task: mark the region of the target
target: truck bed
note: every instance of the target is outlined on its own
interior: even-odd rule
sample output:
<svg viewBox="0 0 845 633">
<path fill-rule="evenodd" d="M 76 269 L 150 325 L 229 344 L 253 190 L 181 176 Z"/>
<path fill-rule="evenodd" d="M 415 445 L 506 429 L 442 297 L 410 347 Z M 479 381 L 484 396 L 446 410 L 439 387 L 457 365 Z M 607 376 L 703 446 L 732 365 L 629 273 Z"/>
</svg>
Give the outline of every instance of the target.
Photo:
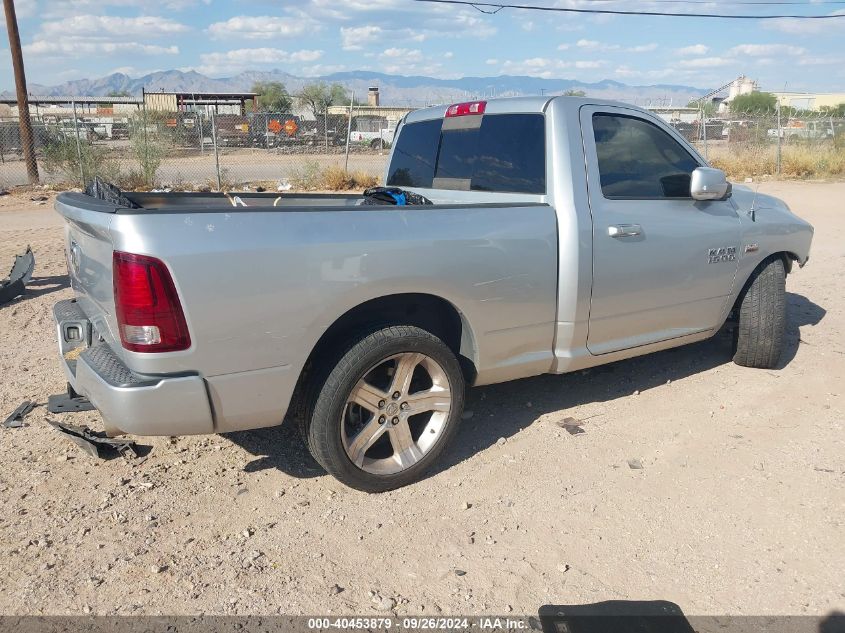
<svg viewBox="0 0 845 633">
<path fill-rule="evenodd" d="M 226 212 L 250 210 L 284 210 L 310 208 L 332 208 L 358 206 L 364 198 L 359 194 L 290 193 L 222 192 L 122 192 L 122 195 L 138 206 L 138 208 L 121 207 L 103 200 L 99 200 L 82 193 L 70 192 L 61 194 L 57 200 L 73 206 L 80 206 L 98 211 L 125 214 L 134 214 L 150 212 L 169 213 L 192 212 Z M 234 205 L 233 200 L 237 196 L 246 206 Z"/>
<path fill-rule="evenodd" d="M 551 366 L 556 305 L 557 261 L 557 223 L 554 209 L 547 204 L 524 200 L 467 203 L 418 206 L 359 206 L 360 194 L 284 194 L 276 207 L 277 194 L 237 193 L 247 206 L 234 207 L 223 193 L 125 193 L 139 208 L 122 207 L 79 193 L 64 193 L 57 197 L 56 210 L 65 218 L 71 281 L 79 308 L 97 336 L 129 370 L 140 377 L 198 376 L 206 384 L 213 407 L 215 432 L 279 424 L 300 371 L 319 338 L 338 317 L 369 301 L 397 295 L 430 295 L 449 302 L 475 326 L 468 346 L 479 351 L 474 359 L 480 384 L 528 372 L 541 373 Z M 191 347 L 183 351 L 146 354 L 122 348 L 114 306 L 112 253 L 132 253 L 160 259 L 173 278 L 190 331 Z"/>
</svg>

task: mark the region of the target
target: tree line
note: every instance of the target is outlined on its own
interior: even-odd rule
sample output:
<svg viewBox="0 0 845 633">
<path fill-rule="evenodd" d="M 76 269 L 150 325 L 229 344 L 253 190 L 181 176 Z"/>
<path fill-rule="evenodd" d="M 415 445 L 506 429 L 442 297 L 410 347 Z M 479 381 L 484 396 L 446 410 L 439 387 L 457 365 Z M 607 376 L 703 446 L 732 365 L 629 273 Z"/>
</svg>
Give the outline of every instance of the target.
<svg viewBox="0 0 845 633">
<path fill-rule="evenodd" d="M 255 111 L 280 113 L 291 111 L 295 103 L 300 107 L 309 109 L 316 119 L 325 113 L 330 105 L 348 105 L 350 101 L 349 93 L 344 87 L 337 83 L 329 84 L 321 81 L 305 85 L 297 95 L 291 95 L 282 82 L 256 82 L 252 87 L 252 92 L 257 94 L 254 106 Z"/>
</svg>

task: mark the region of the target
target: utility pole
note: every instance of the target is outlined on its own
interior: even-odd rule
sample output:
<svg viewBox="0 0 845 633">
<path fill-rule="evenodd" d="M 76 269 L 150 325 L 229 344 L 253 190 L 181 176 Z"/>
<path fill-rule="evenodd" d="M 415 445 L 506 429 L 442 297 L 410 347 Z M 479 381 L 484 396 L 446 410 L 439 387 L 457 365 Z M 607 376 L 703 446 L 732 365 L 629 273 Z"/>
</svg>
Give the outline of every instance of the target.
<svg viewBox="0 0 845 633">
<path fill-rule="evenodd" d="M 23 153 L 27 168 L 28 180 L 30 184 L 39 184 L 39 179 L 29 108 L 24 67 L 19 33 L 13 0 L 3 0 L 7 28 L 15 78 L 17 102 L 19 111 L 19 120 L 20 134 Z"/>
</svg>

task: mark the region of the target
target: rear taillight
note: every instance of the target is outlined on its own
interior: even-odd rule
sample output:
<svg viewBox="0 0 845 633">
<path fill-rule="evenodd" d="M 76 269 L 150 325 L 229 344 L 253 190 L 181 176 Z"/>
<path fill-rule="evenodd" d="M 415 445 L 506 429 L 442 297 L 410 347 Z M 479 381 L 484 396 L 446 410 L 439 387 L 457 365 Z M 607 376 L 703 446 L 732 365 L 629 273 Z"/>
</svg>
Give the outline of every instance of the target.
<svg viewBox="0 0 845 633">
<path fill-rule="evenodd" d="M 470 115 L 479 115 L 485 113 L 486 101 L 474 101 L 470 102 L 460 103 L 451 105 L 447 108 L 445 116 L 448 117 L 452 117 Z"/>
<path fill-rule="evenodd" d="M 138 352 L 163 352 L 184 350 L 190 347 L 190 336 L 175 286 L 168 270 L 162 261 L 152 257 L 116 251 L 113 254 L 113 277 L 116 312 L 121 341 L 124 348 Z"/>
</svg>

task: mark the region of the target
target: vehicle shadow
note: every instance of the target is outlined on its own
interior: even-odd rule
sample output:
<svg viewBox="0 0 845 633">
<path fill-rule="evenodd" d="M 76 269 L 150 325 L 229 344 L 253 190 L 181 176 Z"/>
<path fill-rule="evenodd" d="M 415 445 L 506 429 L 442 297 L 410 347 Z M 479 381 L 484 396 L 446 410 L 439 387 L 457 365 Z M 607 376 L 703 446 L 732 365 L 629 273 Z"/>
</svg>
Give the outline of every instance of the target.
<svg viewBox="0 0 845 633">
<path fill-rule="evenodd" d="M 509 438 L 536 421 L 543 414 L 573 408 L 587 403 L 608 402 L 646 391 L 731 362 L 733 351 L 733 329 L 729 324 L 712 338 L 701 342 L 563 375 L 546 375 L 471 389 L 467 393 L 465 408 L 467 419 L 462 420 L 455 438 L 427 477 L 442 472 L 484 450 L 502 438 Z M 306 478 L 324 475 L 325 471 L 314 461 L 304 444 L 296 424 L 289 420 L 279 427 L 226 434 L 225 437 L 258 457 L 244 468 L 248 473 L 275 467 L 293 477 Z M 799 327 L 817 324 L 825 316 L 826 310 L 801 295 L 788 293 L 787 339 L 780 367 L 784 366 L 795 357 L 800 342 Z"/>
<path fill-rule="evenodd" d="M 68 275 L 53 275 L 55 276 L 37 277 L 33 277 L 31 281 L 26 285 L 26 290 L 21 299 L 38 297 L 70 287 L 70 279 Z"/>
<path fill-rule="evenodd" d="M 799 294 L 786 292 L 787 308 L 786 338 L 785 345 L 778 368 L 782 369 L 794 359 L 801 341 L 799 328 L 808 325 L 816 326 L 826 315 L 825 309 Z"/>
<path fill-rule="evenodd" d="M 672 602 L 662 600 L 642 601 L 615 600 L 581 605 L 543 605 L 538 611 L 539 624 L 543 633 L 693 633 L 695 630 L 683 612 L 680 606 Z"/>
<path fill-rule="evenodd" d="M 537 621 L 529 617 L 530 628 L 545 633 L 689 633 L 698 632 L 747 633 L 751 631 L 765 631 L 773 633 L 845 633 L 845 613 L 832 611 L 825 615 L 778 615 L 772 616 L 750 615 L 685 615 L 680 606 L 675 603 L 664 600 L 641 601 L 637 600 L 613 600 L 598 603 L 575 605 L 544 605 L 539 608 Z"/>
</svg>

